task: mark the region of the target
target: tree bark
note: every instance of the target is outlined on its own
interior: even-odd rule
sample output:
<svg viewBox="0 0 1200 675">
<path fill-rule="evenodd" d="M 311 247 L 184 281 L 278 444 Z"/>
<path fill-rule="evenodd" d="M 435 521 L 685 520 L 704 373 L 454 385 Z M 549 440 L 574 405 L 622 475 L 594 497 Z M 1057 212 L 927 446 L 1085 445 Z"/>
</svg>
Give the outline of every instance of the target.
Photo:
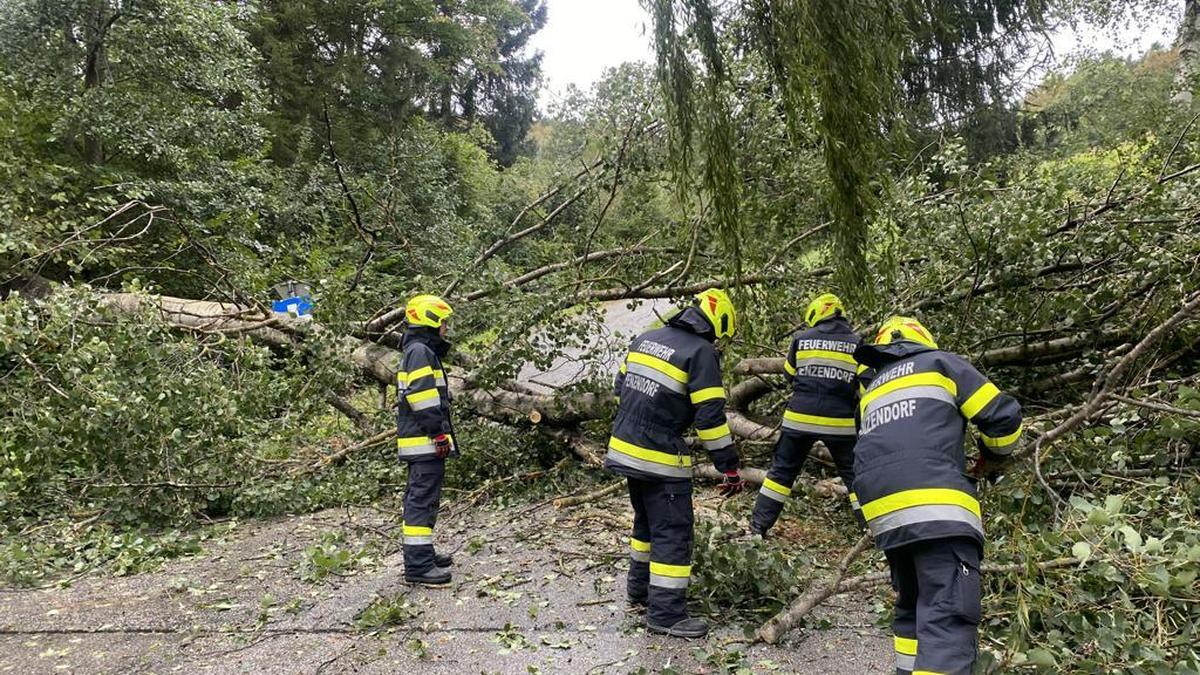
<svg viewBox="0 0 1200 675">
<path fill-rule="evenodd" d="M 1200 24 L 1200 0 L 1185 0 L 1183 19 L 1180 26 L 1178 38 L 1179 60 L 1172 88 L 1173 93 L 1172 102 L 1184 107 L 1189 107 L 1193 104 L 1198 75 L 1200 75 Z"/>
</svg>

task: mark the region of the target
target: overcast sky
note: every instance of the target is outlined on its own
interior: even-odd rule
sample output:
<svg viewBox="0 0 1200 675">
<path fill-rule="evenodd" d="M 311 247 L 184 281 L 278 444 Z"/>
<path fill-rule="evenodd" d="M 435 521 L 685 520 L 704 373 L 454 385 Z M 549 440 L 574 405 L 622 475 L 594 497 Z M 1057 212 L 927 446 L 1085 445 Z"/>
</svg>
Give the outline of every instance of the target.
<svg viewBox="0 0 1200 675">
<path fill-rule="evenodd" d="M 543 110 L 571 83 L 584 88 L 599 79 L 605 69 L 629 61 L 650 61 L 653 56 L 647 16 L 637 0 L 548 0 L 548 24 L 532 41 L 532 47 L 545 52 L 543 67 L 545 81 L 540 101 Z M 1172 42 L 1179 18 L 1177 13 L 1148 26 L 1128 27 L 1111 34 L 1088 29 L 1076 34 L 1068 30 L 1054 36 L 1054 52 L 1061 62 L 1082 47 L 1102 51 L 1109 49 L 1128 55 L 1141 53 L 1157 42 L 1168 45 Z"/>
</svg>

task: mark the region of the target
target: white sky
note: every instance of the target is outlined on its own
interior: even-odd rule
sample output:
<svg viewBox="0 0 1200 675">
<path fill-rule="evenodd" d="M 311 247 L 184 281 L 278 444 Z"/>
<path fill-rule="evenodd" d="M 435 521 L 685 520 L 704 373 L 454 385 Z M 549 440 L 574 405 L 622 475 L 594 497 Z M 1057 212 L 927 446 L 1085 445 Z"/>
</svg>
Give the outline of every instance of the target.
<svg viewBox="0 0 1200 675">
<path fill-rule="evenodd" d="M 605 69 L 630 61 L 652 61 L 653 52 L 648 31 L 649 19 L 638 0 L 548 0 L 548 24 L 531 40 L 531 48 L 544 51 L 543 69 L 545 81 L 539 102 L 544 111 L 571 83 L 583 89 L 599 79 Z M 1163 17 L 1147 26 L 1131 26 L 1107 33 L 1086 29 L 1077 34 L 1068 29 L 1056 34 L 1053 41 L 1056 60 L 1063 64 L 1080 48 L 1101 52 L 1109 49 L 1128 56 L 1142 53 L 1156 42 L 1167 46 L 1173 42 L 1184 0 L 1178 0 L 1178 12 Z"/>
</svg>

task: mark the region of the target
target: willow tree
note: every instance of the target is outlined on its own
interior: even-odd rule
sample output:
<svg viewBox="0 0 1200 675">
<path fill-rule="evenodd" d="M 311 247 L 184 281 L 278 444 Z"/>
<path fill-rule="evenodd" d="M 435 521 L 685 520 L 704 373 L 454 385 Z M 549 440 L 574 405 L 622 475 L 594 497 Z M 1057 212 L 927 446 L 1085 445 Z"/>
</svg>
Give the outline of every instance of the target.
<svg viewBox="0 0 1200 675">
<path fill-rule="evenodd" d="M 790 129 L 813 128 L 819 135 L 829 179 L 827 202 L 838 256 L 840 284 L 850 294 L 864 294 L 868 230 L 875 199 L 886 180 L 881 161 L 902 137 L 906 121 L 938 121 L 1002 97 L 1008 76 L 1046 24 L 1046 0 L 905 0 L 897 3 L 872 0 L 746 0 L 716 10 L 710 0 L 644 0 L 652 15 L 660 78 L 674 135 L 672 146 L 676 169 L 685 180 L 699 167 L 703 185 L 712 202 L 716 226 L 736 260 L 742 226 L 737 211 L 739 166 L 729 112 L 737 103 L 737 89 L 730 80 L 726 54 L 752 54 L 767 61 L 780 114 L 786 116 Z"/>
</svg>

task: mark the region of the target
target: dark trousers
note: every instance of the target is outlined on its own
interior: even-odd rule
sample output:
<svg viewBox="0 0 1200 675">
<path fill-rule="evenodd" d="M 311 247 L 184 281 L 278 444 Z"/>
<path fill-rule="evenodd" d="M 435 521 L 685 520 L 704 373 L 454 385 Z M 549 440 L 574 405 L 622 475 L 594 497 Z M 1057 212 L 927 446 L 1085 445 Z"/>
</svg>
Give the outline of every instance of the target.
<svg viewBox="0 0 1200 675">
<path fill-rule="evenodd" d="M 445 471 L 445 459 L 432 459 L 409 462 L 408 479 L 404 498 L 403 549 L 406 574 L 423 574 L 434 567 L 433 529 L 437 518 Z"/>
<path fill-rule="evenodd" d="M 630 543 L 631 555 L 627 586 L 629 598 L 648 601 L 647 621 L 656 625 L 669 626 L 687 618 L 686 597 L 690 577 L 694 519 L 691 483 L 650 481 L 628 478 L 630 500 L 634 511 L 634 524 Z"/>
<path fill-rule="evenodd" d="M 860 524 L 864 524 L 853 490 L 854 472 L 853 468 L 855 437 L 822 436 L 784 431 L 777 442 L 772 463 L 767 475 L 767 480 L 760 490 L 751 517 L 752 522 L 757 529 L 765 533 L 775 524 L 791 494 L 791 489 L 815 442 L 820 439 L 829 450 L 835 464 L 836 471 L 851 494 L 850 503 Z"/>
<path fill-rule="evenodd" d="M 976 657 L 978 629 L 981 615 L 980 549 L 975 541 L 963 536 L 918 542 L 885 552 L 890 567 L 893 586 L 897 593 L 894 624 L 897 674 L 907 675 L 915 671 L 927 671 L 949 675 L 970 675 Z"/>
</svg>

